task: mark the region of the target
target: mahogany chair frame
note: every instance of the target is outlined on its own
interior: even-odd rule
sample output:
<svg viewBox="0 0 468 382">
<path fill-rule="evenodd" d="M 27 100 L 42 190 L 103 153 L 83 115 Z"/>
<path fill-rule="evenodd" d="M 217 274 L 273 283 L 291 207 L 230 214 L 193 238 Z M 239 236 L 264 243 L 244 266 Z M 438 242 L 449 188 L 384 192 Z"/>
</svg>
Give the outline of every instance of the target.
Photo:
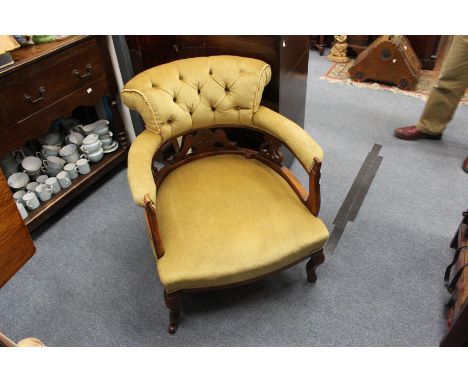
<svg viewBox="0 0 468 382">
<path fill-rule="evenodd" d="M 279 139 L 261 130 L 248 126 L 241 127 L 262 133 L 264 141 L 257 150 L 240 147 L 234 142 L 229 140 L 224 129 L 234 127 L 229 125 L 217 125 L 217 127 L 193 130 L 172 138 L 159 147 L 153 157 L 153 176 L 157 188 L 161 185 L 165 178 L 174 170 L 192 161 L 212 156 L 229 154 L 240 155 L 248 159 L 255 159 L 267 165 L 285 179 L 297 195 L 300 200 L 314 216 L 318 216 L 320 205 L 320 178 L 321 162 L 318 158 L 314 158 L 314 164 L 310 172 L 305 168 L 309 176 L 309 191 L 308 193 L 291 171 L 283 165 L 283 155 L 280 150 L 281 145 L 287 146 Z M 169 292 L 165 290 L 164 295 L 165 303 L 170 312 L 170 321 L 168 330 L 170 334 L 174 334 L 182 313 L 180 298 L 182 293 L 199 292 L 227 288 L 251 283 L 278 273 L 303 261 L 309 259 L 306 265 L 307 280 L 312 283 L 316 282 L 317 278 L 315 270 L 325 259 L 322 248 L 276 271 L 252 279 L 220 286 L 184 289 Z M 164 245 L 159 229 L 156 213 L 156 206 L 147 193 L 144 199 L 146 216 L 157 259 L 163 258 L 165 252 Z M 158 170 L 154 164 L 156 158 L 161 158 L 161 152 L 167 149 L 168 144 L 174 147 L 174 154 L 163 161 L 164 167 Z M 180 146 L 177 138 L 182 138 Z"/>
</svg>

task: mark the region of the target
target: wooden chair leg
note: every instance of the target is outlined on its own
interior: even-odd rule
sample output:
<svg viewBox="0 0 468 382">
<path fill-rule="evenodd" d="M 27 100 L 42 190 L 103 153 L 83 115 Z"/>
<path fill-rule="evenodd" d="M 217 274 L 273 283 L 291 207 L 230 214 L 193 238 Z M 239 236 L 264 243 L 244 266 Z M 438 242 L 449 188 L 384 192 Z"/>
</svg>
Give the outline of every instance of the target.
<svg viewBox="0 0 468 382">
<path fill-rule="evenodd" d="M 317 281 L 317 276 L 315 270 L 318 266 L 324 262 L 325 258 L 323 253 L 323 249 L 321 249 L 321 250 L 314 253 L 309 260 L 306 265 L 307 279 L 309 282 L 313 283 Z"/>
<path fill-rule="evenodd" d="M 176 332 L 179 319 L 181 315 L 181 311 L 180 294 L 171 294 L 164 291 L 164 298 L 166 306 L 170 312 L 170 321 L 168 331 L 170 334 L 174 334 Z"/>
</svg>

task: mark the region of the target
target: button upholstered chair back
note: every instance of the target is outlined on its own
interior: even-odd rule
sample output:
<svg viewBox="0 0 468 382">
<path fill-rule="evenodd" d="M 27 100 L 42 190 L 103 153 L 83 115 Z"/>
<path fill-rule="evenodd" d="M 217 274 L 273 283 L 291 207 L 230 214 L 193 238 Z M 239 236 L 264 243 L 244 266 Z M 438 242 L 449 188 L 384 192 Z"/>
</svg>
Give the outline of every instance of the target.
<svg viewBox="0 0 468 382">
<path fill-rule="evenodd" d="M 252 125 L 253 116 L 258 110 L 264 88 L 271 79 L 271 67 L 262 61 L 256 59 L 233 56 L 212 56 L 184 59 L 161 65 L 142 72 L 128 82 L 122 92 L 122 97 L 127 106 L 138 111 L 143 118 L 147 129 L 161 135 L 163 141 L 190 131 L 215 125 Z"/>
</svg>

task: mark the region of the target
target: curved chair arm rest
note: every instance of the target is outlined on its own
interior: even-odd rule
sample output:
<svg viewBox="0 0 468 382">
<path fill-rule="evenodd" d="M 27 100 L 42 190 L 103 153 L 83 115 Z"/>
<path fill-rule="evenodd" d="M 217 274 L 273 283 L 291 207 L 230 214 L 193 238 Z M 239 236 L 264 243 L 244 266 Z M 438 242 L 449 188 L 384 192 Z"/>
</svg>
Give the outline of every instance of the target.
<svg viewBox="0 0 468 382">
<path fill-rule="evenodd" d="M 133 142 L 130 148 L 128 156 L 128 180 L 133 199 L 138 206 L 145 207 L 145 196 L 147 193 L 152 202 L 156 202 L 156 185 L 153 176 L 152 165 L 153 167 L 153 156 L 161 144 L 162 140 L 161 136 L 146 128 Z"/>
<path fill-rule="evenodd" d="M 254 127 L 270 133 L 282 141 L 293 153 L 308 173 L 312 171 L 316 158 L 321 162 L 323 158 L 323 151 L 320 147 L 305 130 L 292 121 L 278 113 L 263 106 L 260 106 L 257 112 L 254 114 L 252 122 Z"/>
</svg>

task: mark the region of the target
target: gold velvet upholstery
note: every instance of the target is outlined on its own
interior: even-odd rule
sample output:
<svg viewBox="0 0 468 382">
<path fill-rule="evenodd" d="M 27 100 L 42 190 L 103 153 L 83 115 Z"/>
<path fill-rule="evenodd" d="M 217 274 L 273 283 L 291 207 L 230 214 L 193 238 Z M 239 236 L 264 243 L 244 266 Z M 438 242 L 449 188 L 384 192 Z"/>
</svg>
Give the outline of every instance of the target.
<svg viewBox="0 0 468 382">
<path fill-rule="evenodd" d="M 160 279 L 167 291 L 200 287 L 212 287 L 245 281 L 272 272 L 309 255 L 316 250 L 322 248 L 328 237 L 327 229 L 320 219 L 313 216 L 284 179 L 268 166 L 254 159 L 247 159 L 239 155 L 221 155 L 196 160 L 182 166 L 171 172 L 158 189 L 157 217 L 166 254 L 156 262 Z"/>
<path fill-rule="evenodd" d="M 324 151 L 300 126 L 260 104 L 262 94 L 271 77 L 271 67 L 260 60 L 231 56 L 214 56 L 180 60 L 153 68 L 140 73 L 127 83 L 122 92 L 122 99 L 129 108 L 137 110 L 142 116 L 147 129 L 135 139 L 131 147 L 128 159 L 128 179 L 134 202 L 144 207 L 144 198 L 147 193 L 155 205 L 161 240 L 165 249 L 165 254 L 156 261 L 161 281 L 168 292 L 184 289 L 218 286 L 249 280 L 285 267 L 322 248 L 328 237 L 328 232 L 322 221 L 311 213 L 281 176 L 263 163 L 237 155 L 226 154 L 199 159 L 183 165 L 172 171 L 157 189 L 152 175 L 152 158 L 162 144 L 172 138 L 192 131 L 226 124 L 241 128 L 247 126 L 269 133 L 283 142 L 299 160 L 307 172 L 311 171 L 316 160 L 322 161 Z"/>
</svg>

